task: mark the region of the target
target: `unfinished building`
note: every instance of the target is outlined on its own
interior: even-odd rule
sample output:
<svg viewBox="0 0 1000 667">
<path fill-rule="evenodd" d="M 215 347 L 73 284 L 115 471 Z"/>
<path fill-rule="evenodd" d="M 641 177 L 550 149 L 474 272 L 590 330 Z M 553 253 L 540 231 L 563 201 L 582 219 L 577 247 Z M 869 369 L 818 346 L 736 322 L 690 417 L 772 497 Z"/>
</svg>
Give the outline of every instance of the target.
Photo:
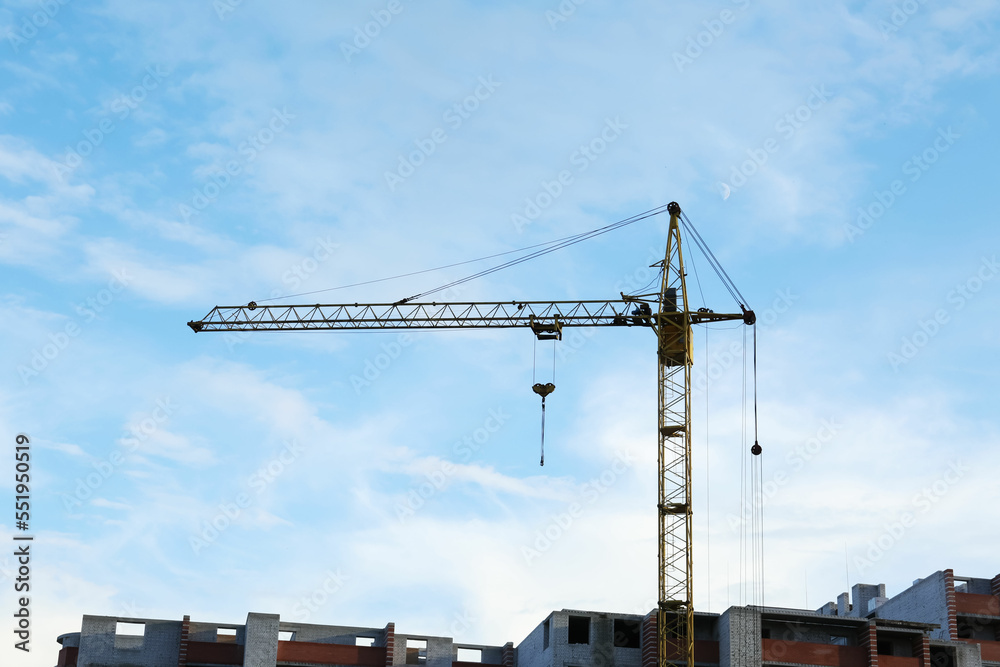
<svg viewBox="0 0 1000 667">
<path fill-rule="evenodd" d="M 493 646 L 461 643 L 445 637 L 396 633 L 393 622 L 381 628 L 307 624 L 282 621 L 278 615 L 249 613 L 244 624 L 126 618 L 84 615 L 81 631 L 61 635 L 57 667 L 334 667 L 390 667 L 408 665 L 427 667 L 649 667 L 657 666 L 655 613 L 640 615 L 571 610 L 550 612 L 518 645 Z M 859 584 L 815 611 L 772 607 L 731 607 L 722 614 L 696 613 L 694 662 L 699 667 L 1000 667 L 1000 573 L 991 579 L 958 577 L 948 569 L 918 580 L 896 596 L 887 599 L 884 585 Z"/>
</svg>

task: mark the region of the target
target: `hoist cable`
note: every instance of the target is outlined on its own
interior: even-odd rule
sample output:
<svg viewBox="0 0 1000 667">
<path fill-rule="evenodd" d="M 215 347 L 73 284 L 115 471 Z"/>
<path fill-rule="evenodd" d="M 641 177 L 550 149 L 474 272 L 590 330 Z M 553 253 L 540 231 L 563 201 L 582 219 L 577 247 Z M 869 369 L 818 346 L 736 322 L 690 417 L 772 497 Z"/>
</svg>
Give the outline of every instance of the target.
<svg viewBox="0 0 1000 667">
<path fill-rule="evenodd" d="M 746 449 L 746 336 L 744 327 L 743 332 L 744 341 L 743 350 L 742 379 L 741 386 L 742 393 L 741 408 L 741 441 L 740 445 L 741 459 L 741 465 L 740 496 L 741 500 L 740 515 L 740 563 L 741 571 L 740 606 L 747 604 L 746 595 L 746 586 L 747 574 L 746 565 L 747 557 L 746 536 L 747 506 L 746 502 L 747 496 L 746 484 L 747 472 Z"/>
<path fill-rule="evenodd" d="M 756 444 L 758 441 L 758 427 L 757 404 L 757 346 L 756 323 L 753 326 L 753 390 L 754 412 L 754 438 Z"/>
<path fill-rule="evenodd" d="M 535 375 L 537 363 L 537 337 L 533 337 L 533 358 L 532 381 L 533 386 L 536 382 Z"/>
<path fill-rule="evenodd" d="M 545 424 L 545 398 L 543 395 L 542 400 L 541 430 L 541 449 L 540 466 L 544 466 L 544 446 Z"/>
<path fill-rule="evenodd" d="M 706 455 L 705 474 L 706 500 L 706 570 L 708 589 L 707 609 L 711 609 L 711 596 L 712 592 L 711 577 L 711 486 L 710 465 L 711 461 L 710 448 L 710 418 L 709 388 L 710 382 L 709 375 L 706 369 L 705 380 L 705 431 Z M 705 328 L 705 359 L 709 359 L 709 330 Z"/>
<path fill-rule="evenodd" d="M 763 491 L 762 481 L 763 475 L 763 457 L 758 453 L 758 471 L 761 481 L 761 491 L 759 520 L 760 524 L 760 532 L 759 536 L 760 544 L 760 586 L 761 606 L 764 606 L 764 584 L 765 568 L 764 535 L 764 505 L 762 493 Z M 753 386 L 754 408 L 754 434 L 755 444 L 759 446 L 758 435 L 757 379 L 757 339 L 756 322 L 753 326 Z"/>
<path fill-rule="evenodd" d="M 557 340 L 553 339 L 553 359 L 552 378 L 552 382 L 554 385 L 556 374 L 556 341 Z"/>
</svg>

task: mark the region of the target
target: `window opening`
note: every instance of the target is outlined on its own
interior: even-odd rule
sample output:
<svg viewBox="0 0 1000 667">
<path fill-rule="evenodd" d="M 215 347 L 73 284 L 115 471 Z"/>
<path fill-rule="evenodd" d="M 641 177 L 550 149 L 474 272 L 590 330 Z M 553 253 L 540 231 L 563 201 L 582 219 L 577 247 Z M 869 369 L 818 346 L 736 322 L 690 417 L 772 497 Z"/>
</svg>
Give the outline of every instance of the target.
<svg viewBox="0 0 1000 667">
<path fill-rule="evenodd" d="M 421 639 L 413 639 L 407 638 L 406 643 L 406 664 L 417 665 L 421 665 L 426 664 L 427 640 Z"/>
<path fill-rule="evenodd" d="M 482 650 L 480 649 L 467 648 L 459 647 L 457 650 L 457 657 L 459 662 L 467 662 L 482 663 Z"/>
<path fill-rule="evenodd" d="M 569 616 L 568 623 L 568 644 L 589 644 L 590 617 L 578 616 Z"/>
<path fill-rule="evenodd" d="M 640 648 L 640 623 L 637 621 L 622 619 L 614 619 L 614 646 L 625 648 Z"/>
</svg>

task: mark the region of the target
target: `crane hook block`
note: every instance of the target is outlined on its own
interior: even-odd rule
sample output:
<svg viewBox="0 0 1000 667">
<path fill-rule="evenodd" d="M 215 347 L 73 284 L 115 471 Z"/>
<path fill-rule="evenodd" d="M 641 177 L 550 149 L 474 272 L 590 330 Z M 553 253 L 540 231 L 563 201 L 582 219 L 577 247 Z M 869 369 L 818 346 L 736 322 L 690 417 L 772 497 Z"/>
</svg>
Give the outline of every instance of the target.
<svg viewBox="0 0 1000 667">
<path fill-rule="evenodd" d="M 532 386 L 532 390 L 537 394 L 539 394 L 543 399 L 548 395 L 552 393 L 555 389 L 555 385 L 552 383 L 537 383 Z"/>
<path fill-rule="evenodd" d="M 762 452 L 762 448 L 756 440 L 754 444 L 751 448 L 751 453 L 755 456 L 759 456 Z"/>
</svg>

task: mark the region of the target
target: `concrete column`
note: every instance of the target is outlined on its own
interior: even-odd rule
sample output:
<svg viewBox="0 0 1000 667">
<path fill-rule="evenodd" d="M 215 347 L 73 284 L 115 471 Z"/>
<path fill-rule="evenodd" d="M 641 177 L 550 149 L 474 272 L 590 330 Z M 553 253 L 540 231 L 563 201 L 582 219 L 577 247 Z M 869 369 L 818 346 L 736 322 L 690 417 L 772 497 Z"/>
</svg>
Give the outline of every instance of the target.
<svg viewBox="0 0 1000 667">
<path fill-rule="evenodd" d="M 251 613 L 247 615 L 243 667 L 274 667 L 277 661 L 277 652 L 279 635 L 280 617 L 276 614 L 268 614 Z"/>
<path fill-rule="evenodd" d="M 720 667 L 760 667 L 762 662 L 762 639 L 760 614 L 756 610 L 745 607 L 731 607 L 719 617 L 719 637 Z"/>
<path fill-rule="evenodd" d="M 871 599 L 879 597 L 885 598 L 885 584 L 879 584 L 875 585 L 867 584 L 855 584 L 852 588 L 853 607 L 851 615 L 859 617 L 865 617 L 869 611 L 868 607 Z"/>
<path fill-rule="evenodd" d="M 837 612 L 838 616 L 850 616 L 852 608 L 849 599 L 849 594 L 846 591 L 838 596 L 837 601 Z"/>
<path fill-rule="evenodd" d="M 948 640 L 954 641 L 958 638 L 957 611 L 955 592 L 954 574 L 952 569 L 945 569 L 943 573 L 945 581 L 945 600 L 947 613 L 948 627 Z"/>
<path fill-rule="evenodd" d="M 599 614 L 591 618 L 591 639 L 592 662 L 593 667 L 617 667 L 614 653 L 614 640 L 613 619 L 606 614 Z"/>
</svg>

